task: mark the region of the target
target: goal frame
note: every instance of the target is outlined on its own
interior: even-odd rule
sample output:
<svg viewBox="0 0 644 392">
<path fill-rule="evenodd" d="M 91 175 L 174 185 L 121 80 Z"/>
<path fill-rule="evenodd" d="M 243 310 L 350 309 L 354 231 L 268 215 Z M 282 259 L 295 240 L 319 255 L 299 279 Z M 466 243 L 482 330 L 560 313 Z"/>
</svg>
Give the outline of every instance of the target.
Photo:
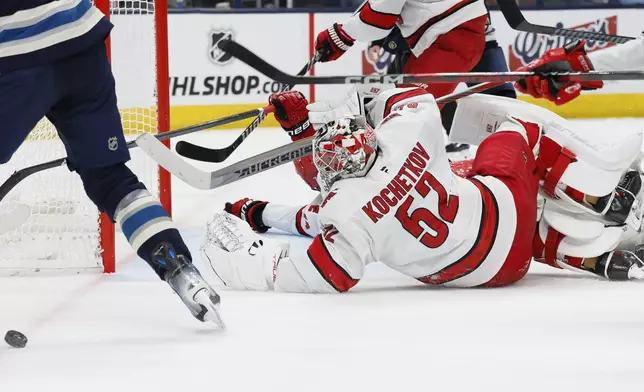
<svg viewBox="0 0 644 392">
<path fill-rule="evenodd" d="M 170 126 L 169 66 L 168 51 L 168 7 L 167 0 L 153 0 L 154 5 L 155 45 L 156 78 L 155 82 L 156 90 L 157 116 L 157 133 L 169 132 Z M 101 255 L 104 273 L 116 273 L 115 240 L 115 226 L 106 214 L 101 213 L 99 219 L 100 243 L 102 250 Z M 162 205 L 171 216 L 172 211 L 171 194 L 171 176 L 165 169 L 158 167 L 159 194 L 157 195 Z M 95 5 L 106 17 L 110 19 L 110 2 L 115 0 L 94 0 Z M 111 41 L 108 36 L 106 43 L 108 58 L 111 58 Z M 170 149 L 170 139 L 163 142 Z"/>
</svg>

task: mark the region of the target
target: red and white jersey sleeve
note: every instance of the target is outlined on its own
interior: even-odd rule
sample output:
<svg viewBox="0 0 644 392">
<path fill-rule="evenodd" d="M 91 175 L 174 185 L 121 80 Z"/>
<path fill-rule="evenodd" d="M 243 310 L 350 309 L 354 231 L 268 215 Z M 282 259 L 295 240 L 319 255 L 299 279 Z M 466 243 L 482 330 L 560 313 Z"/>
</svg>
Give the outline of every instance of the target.
<svg viewBox="0 0 644 392">
<path fill-rule="evenodd" d="M 418 56 L 434 42 L 437 37 L 470 20 L 474 19 L 487 13 L 483 0 L 368 0 L 357 10 L 343 26 L 344 31 L 353 38 L 360 41 L 371 41 L 386 37 L 393 27 L 397 25 L 400 29 L 414 55 Z"/>
<path fill-rule="evenodd" d="M 265 208 L 262 214 L 262 219 L 265 225 L 293 234 L 298 235 L 314 237 L 320 233 L 318 218 L 319 206 L 322 201 L 321 196 L 317 196 L 311 203 L 301 207 L 286 206 L 273 203 L 268 203 Z"/>
<path fill-rule="evenodd" d="M 332 223 L 327 223 L 322 233 L 315 236 L 308 249 L 292 249 L 288 257 L 283 258 L 273 267 L 274 273 L 274 279 L 273 286 L 275 291 L 298 292 L 316 292 L 325 293 L 346 292 L 358 283 L 359 279 L 364 275 L 365 266 L 373 261 L 373 256 L 366 236 L 355 232 L 356 227 L 349 226 L 346 231 L 339 229 Z"/>
<path fill-rule="evenodd" d="M 631 41 L 593 52 L 588 55 L 596 71 L 620 71 L 633 70 L 644 71 L 644 35 Z"/>
</svg>

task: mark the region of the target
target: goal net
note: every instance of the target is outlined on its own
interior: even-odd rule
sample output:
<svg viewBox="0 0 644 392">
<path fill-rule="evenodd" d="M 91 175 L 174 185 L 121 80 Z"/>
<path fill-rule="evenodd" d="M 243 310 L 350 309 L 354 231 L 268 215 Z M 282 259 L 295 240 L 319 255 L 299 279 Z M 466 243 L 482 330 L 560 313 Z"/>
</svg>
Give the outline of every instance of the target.
<svg viewBox="0 0 644 392">
<path fill-rule="evenodd" d="M 114 227 L 105 216 L 100 216 L 97 209 L 85 194 L 79 176 L 69 171 L 65 165 L 27 177 L 0 202 L 0 216 L 27 210 L 28 219 L 17 227 L 0 233 L 0 275 L 38 272 L 91 270 L 114 272 Z M 125 0 L 94 0 L 96 6 L 108 15 L 115 26 L 108 44 L 113 73 L 116 80 L 118 102 L 126 137 L 129 141 L 144 132 L 156 133 L 167 131 L 169 117 L 167 59 L 167 0 Z M 4 182 L 14 171 L 30 166 L 66 156 L 64 147 L 51 123 L 43 118 L 8 163 L 0 166 L 0 181 Z M 166 208 L 170 209 L 170 190 L 169 175 L 136 148 L 130 150 L 132 158 L 128 165 L 153 194 L 157 194 Z"/>
</svg>

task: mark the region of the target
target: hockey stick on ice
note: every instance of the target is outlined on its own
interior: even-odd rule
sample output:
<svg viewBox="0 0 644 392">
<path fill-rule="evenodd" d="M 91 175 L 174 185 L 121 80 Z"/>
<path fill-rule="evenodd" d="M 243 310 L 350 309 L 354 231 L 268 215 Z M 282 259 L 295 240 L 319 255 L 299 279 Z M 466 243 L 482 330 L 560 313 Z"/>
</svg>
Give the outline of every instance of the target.
<svg viewBox="0 0 644 392">
<path fill-rule="evenodd" d="M 238 162 L 230 166 L 213 171 L 203 171 L 190 164 L 168 149 L 151 134 L 144 134 L 137 138 L 137 143 L 142 150 L 160 165 L 174 175 L 193 187 L 204 190 L 214 189 L 250 176 L 260 173 L 302 157 L 312 154 L 311 137 L 299 140 Z M 446 103 L 493 87 L 501 83 L 481 83 L 461 92 L 451 94 L 437 99 L 437 103 Z"/>
<path fill-rule="evenodd" d="M 175 148 L 177 153 L 185 157 L 205 162 L 218 163 L 222 162 L 230 156 L 241 144 L 259 125 L 271 111 L 266 110 L 255 118 L 252 123 L 248 126 L 232 144 L 222 149 L 212 149 L 201 146 L 185 141 L 179 141 Z M 317 61 L 318 55 L 316 54 L 301 70 L 298 74 L 299 76 L 304 75 L 310 70 Z M 290 90 L 295 86 L 289 85 L 284 85 L 281 92 Z"/>
<path fill-rule="evenodd" d="M 591 31 L 576 30 L 540 25 L 533 24 L 527 21 L 521 11 L 515 0 L 497 0 L 497 3 L 505 19 L 512 29 L 520 31 L 539 34 L 560 36 L 572 39 L 583 39 L 621 44 L 634 39 L 633 37 L 614 35 Z"/>
<path fill-rule="evenodd" d="M 271 106 L 266 106 L 268 107 L 255 109 L 248 111 L 231 115 L 215 120 L 155 135 L 153 137 L 160 141 L 165 140 L 203 130 L 223 125 L 259 115 L 266 110 L 270 110 Z M 6 195 L 22 181 L 28 177 L 39 172 L 67 164 L 67 158 L 60 158 L 52 161 L 39 164 L 22 169 L 15 172 L 0 186 L 0 201 L 2 201 Z M 132 148 L 137 146 L 136 141 L 134 140 L 127 143 L 127 148 Z"/>
<path fill-rule="evenodd" d="M 511 82 L 531 76 L 540 75 L 567 80 L 591 81 L 600 80 L 644 80 L 644 72 L 638 71 L 621 71 L 561 72 L 540 73 L 532 72 L 464 73 L 401 74 L 395 75 L 362 75 L 340 76 L 297 76 L 284 73 L 259 57 L 241 45 L 233 41 L 227 40 L 219 44 L 222 49 L 263 74 L 279 82 L 296 85 L 301 84 L 366 84 L 389 83 L 397 84 L 442 83 L 464 82 L 469 83 L 496 82 L 500 83 Z"/>
</svg>

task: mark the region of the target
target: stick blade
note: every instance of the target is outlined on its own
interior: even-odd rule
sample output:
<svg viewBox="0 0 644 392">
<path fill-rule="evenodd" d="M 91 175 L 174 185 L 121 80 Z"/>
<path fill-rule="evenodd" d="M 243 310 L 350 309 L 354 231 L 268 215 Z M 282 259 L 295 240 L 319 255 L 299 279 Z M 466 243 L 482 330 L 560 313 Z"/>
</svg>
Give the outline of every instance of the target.
<svg viewBox="0 0 644 392">
<path fill-rule="evenodd" d="M 232 149 L 227 148 L 221 149 L 210 149 L 185 141 L 180 141 L 176 144 L 175 151 L 180 155 L 187 158 L 204 162 L 215 163 L 220 163 L 226 160 L 232 153 L 236 147 Z"/>
<path fill-rule="evenodd" d="M 524 31 L 520 28 L 526 21 L 518 6 L 514 0 L 497 0 L 497 3 L 502 13 L 508 24 L 512 29 Z"/>
<path fill-rule="evenodd" d="M 152 159 L 165 169 L 184 182 L 198 189 L 206 190 L 210 189 L 210 173 L 204 172 L 191 165 L 187 162 L 175 154 L 150 133 L 144 133 L 136 139 L 136 144 Z"/>
<path fill-rule="evenodd" d="M 534 24 L 527 21 L 515 0 L 497 0 L 498 5 L 509 26 L 514 30 L 531 33 L 549 35 L 560 36 L 571 39 L 583 39 L 593 41 L 608 42 L 618 44 L 625 43 L 635 38 L 632 37 L 622 36 L 593 31 L 577 30 Z"/>
</svg>

